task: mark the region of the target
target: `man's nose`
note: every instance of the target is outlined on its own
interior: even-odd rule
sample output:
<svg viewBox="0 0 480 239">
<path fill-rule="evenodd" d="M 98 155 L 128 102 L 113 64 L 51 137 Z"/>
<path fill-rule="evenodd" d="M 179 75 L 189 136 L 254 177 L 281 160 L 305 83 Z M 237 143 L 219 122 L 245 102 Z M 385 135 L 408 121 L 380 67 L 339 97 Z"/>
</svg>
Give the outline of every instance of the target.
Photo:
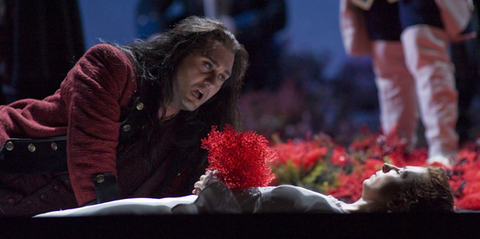
<svg viewBox="0 0 480 239">
<path fill-rule="evenodd" d="M 216 76 L 213 74 L 209 75 L 204 79 L 204 83 L 207 87 L 208 86 L 212 85 L 216 83 Z"/>
</svg>

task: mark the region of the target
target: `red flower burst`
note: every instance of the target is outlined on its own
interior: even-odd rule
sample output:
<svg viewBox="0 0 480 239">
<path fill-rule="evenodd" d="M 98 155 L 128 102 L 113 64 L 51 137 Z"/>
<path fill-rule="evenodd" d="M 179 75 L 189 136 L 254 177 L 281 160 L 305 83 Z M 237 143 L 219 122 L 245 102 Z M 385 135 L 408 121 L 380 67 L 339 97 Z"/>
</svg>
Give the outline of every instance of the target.
<svg viewBox="0 0 480 239">
<path fill-rule="evenodd" d="M 278 158 L 277 152 L 267 146 L 268 142 L 263 136 L 259 135 L 252 131 L 238 132 L 231 126 L 227 124 L 224 128 L 223 132 L 216 131 L 217 127 L 213 125 L 211 131 L 206 139 L 202 139 L 202 148 L 208 150 L 209 170 L 219 170 L 223 175 L 223 180 L 228 187 L 233 188 L 260 187 L 268 185 L 275 177 L 267 163 Z"/>
</svg>

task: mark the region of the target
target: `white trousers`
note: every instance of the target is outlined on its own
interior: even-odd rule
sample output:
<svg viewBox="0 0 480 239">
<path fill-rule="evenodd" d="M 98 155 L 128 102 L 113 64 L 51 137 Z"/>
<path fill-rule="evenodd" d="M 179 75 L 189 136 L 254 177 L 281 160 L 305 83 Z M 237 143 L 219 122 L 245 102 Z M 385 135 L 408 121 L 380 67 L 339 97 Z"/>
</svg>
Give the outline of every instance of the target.
<svg viewBox="0 0 480 239">
<path fill-rule="evenodd" d="M 419 114 L 425 128 L 425 135 L 429 149 L 429 157 L 442 156 L 454 159 L 458 149 L 458 136 L 455 131 L 455 127 L 458 116 L 458 94 L 455 87 L 454 68 L 447 51 L 450 41 L 444 30 L 426 25 L 416 25 L 403 30 L 401 37 L 401 42 L 373 40 L 372 47 L 373 66 L 376 77 L 375 81 L 377 86 L 379 98 L 381 127 L 385 134 L 396 132 L 406 143 L 409 150 L 413 149 L 416 145 L 416 134 Z"/>
</svg>

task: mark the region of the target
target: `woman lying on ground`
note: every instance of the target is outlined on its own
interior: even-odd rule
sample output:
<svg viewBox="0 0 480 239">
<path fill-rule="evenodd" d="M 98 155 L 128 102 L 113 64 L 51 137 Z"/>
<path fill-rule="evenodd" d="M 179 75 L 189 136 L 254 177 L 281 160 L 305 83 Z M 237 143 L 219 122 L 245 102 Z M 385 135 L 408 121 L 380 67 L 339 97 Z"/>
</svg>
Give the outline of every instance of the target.
<svg viewBox="0 0 480 239">
<path fill-rule="evenodd" d="M 42 214 L 37 217 L 83 216 L 131 214 L 197 214 L 220 213 L 345 213 L 372 212 L 454 212 L 453 194 L 449 186 L 447 177 L 442 169 L 437 167 L 417 167 L 409 166 L 401 168 L 385 163 L 382 169 L 363 182 L 362 197 L 356 202 L 349 204 L 340 201 L 331 196 L 327 196 L 316 192 L 292 185 L 230 189 L 222 182 L 220 174 L 210 171 L 203 175 L 195 185 L 194 195 L 175 198 L 153 199 L 140 198 L 119 200 L 80 208 Z"/>
</svg>

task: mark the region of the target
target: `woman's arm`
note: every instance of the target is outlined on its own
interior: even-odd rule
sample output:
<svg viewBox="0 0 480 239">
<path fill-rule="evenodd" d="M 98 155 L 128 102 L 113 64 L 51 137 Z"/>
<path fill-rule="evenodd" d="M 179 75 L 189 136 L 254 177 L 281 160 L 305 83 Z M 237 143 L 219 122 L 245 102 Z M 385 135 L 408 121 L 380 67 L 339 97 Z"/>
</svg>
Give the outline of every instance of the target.
<svg viewBox="0 0 480 239">
<path fill-rule="evenodd" d="M 171 209 L 172 208 L 181 203 L 191 203 L 198 197 L 194 195 L 189 195 L 189 196 L 170 198 L 152 199 L 154 198 L 132 198 L 112 201 L 94 205 L 59 211 L 55 211 L 37 215 L 34 217 L 73 217 L 96 216 L 128 215 L 167 215 L 172 214 Z"/>
</svg>

